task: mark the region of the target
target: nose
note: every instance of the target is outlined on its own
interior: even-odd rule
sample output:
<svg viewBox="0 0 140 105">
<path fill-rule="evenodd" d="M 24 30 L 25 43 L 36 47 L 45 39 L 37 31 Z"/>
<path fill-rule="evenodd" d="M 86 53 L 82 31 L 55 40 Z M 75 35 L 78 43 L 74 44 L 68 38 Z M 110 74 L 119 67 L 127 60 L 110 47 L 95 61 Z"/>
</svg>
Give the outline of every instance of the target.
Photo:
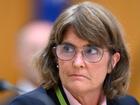
<svg viewBox="0 0 140 105">
<path fill-rule="evenodd" d="M 73 66 L 77 68 L 84 68 L 85 66 L 85 64 L 82 53 L 79 52 L 79 54 L 78 52 L 74 58 L 73 62 Z"/>
</svg>

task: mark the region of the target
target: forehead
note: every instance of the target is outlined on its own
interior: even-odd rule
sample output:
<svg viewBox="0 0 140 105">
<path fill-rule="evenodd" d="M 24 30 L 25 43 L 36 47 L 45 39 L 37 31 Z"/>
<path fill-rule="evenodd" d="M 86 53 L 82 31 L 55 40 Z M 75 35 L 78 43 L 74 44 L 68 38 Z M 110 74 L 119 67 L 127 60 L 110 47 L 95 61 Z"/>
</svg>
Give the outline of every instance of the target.
<svg viewBox="0 0 140 105">
<path fill-rule="evenodd" d="M 73 27 L 69 27 L 71 28 L 68 28 L 64 35 L 63 41 L 61 42 L 65 42 L 70 43 L 76 46 L 80 46 L 89 44 L 89 42 L 88 41 L 81 38 L 77 35 L 75 29 Z"/>
<path fill-rule="evenodd" d="M 60 34 L 56 34 L 58 35 L 56 40 L 59 41 L 56 43 L 60 43 L 59 44 L 67 41 L 72 42 L 73 45 L 75 42 L 75 41 L 80 44 L 82 43 L 80 42 L 85 42 L 87 44 L 94 45 L 98 47 L 102 47 L 100 48 L 106 47 L 106 43 L 104 35 L 99 35 L 96 33 L 92 32 L 92 30 L 85 31 L 84 29 L 79 28 L 79 26 L 76 26 L 72 24 L 64 27 L 63 28 L 62 33 Z M 78 39 L 80 40 L 75 40 Z"/>
</svg>

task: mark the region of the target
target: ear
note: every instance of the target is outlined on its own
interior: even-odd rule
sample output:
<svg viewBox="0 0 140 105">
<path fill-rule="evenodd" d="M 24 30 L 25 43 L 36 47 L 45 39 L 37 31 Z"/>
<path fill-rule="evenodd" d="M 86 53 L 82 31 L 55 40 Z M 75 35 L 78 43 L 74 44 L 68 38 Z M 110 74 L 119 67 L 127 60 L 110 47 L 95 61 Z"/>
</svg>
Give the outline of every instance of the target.
<svg viewBox="0 0 140 105">
<path fill-rule="evenodd" d="M 108 73 L 111 73 L 112 69 L 115 68 L 116 64 L 119 62 L 120 58 L 120 54 L 121 53 L 117 52 L 116 53 L 115 52 L 111 58 L 111 66 L 110 64 L 111 67 L 108 71 Z"/>
</svg>

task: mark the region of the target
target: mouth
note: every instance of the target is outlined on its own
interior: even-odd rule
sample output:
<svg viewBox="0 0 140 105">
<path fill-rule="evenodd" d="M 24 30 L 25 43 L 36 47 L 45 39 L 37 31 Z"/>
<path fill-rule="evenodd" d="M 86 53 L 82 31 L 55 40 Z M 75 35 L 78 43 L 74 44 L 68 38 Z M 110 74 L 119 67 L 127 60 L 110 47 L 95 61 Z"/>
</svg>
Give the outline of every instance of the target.
<svg viewBox="0 0 140 105">
<path fill-rule="evenodd" d="M 90 78 L 84 75 L 78 74 L 71 74 L 69 75 L 71 78 L 80 79 L 90 79 Z"/>
</svg>

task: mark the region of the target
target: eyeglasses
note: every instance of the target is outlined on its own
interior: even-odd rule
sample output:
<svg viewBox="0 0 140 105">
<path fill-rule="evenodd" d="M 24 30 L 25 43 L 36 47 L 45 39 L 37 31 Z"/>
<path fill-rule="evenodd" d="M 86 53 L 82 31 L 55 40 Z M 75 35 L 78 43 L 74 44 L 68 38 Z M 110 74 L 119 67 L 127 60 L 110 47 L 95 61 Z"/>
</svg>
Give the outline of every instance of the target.
<svg viewBox="0 0 140 105">
<path fill-rule="evenodd" d="M 100 61 L 102 59 L 104 51 L 103 49 L 92 45 L 87 45 L 89 46 L 85 46 L 83 47 L 81 53 L 82 51 L 82 55 L 84 59 L 85 60 L 89 62 L 95 63 Z M 62 60 L 67 61 L 73 59 L 74 57 L 77 53 L 77 48 L 74 46 L 73 45 L 64 43 L 65 44 L 56 45 L 58 46 L 54 47 L 55 52 L 57 57 Z"/>
</svg>

